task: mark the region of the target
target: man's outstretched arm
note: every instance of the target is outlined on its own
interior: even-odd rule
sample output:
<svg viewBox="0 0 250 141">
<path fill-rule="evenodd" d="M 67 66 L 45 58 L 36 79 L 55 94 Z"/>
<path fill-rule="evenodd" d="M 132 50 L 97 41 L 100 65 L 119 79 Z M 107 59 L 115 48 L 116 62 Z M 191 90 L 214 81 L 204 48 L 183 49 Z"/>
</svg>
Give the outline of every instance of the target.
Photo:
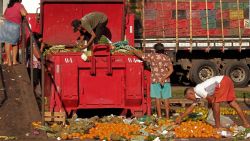
<svg viewBox="0 0 250 141">
<path fill-rule="evenodd" d="M 179 124 L 180 122 L 181 124 L 182 119 L 190 113 L 191 113 L 197 104 L 195 103 L 192 104 L 192 105 L 187 108 L 183 114 L 176 119 L 175 123 Z"/>
</svg>

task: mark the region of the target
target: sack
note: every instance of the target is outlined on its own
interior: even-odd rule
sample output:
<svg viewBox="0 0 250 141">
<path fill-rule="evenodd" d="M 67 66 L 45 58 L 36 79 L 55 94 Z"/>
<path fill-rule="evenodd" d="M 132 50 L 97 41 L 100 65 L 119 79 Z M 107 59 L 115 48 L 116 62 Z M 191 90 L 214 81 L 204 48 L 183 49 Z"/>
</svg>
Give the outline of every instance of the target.
<svg viewBox="0 0 250 141">
<path fill-rule="evenodd" d="M 226 128 L 231 126 L 234 125 L 234 120 L 233 122 L 230 118 L 223 115 L 220 115 L 220 123 L 223 128 Z M 213 112 L 211 108 L 210 110 L 209 108 L 208 115 L 206 122 L 212 125 L 215 125 L 215 121 L 213 116 Z"/>
</svg>

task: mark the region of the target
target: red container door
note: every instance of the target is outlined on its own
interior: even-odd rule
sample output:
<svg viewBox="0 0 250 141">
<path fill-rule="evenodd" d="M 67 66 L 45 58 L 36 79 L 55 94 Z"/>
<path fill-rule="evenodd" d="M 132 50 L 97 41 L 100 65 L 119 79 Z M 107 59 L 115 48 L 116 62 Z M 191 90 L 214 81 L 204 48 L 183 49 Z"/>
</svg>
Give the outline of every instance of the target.
<svg viewBox="0 0 250 141">
<path fill-rule="evenodd" d="M 79 70 L 79 94 L 80 100 L 79 104 L 80 107 L 95 108 L 112 108 L 112 105 L 117 108 L 117 106 L 119 107 L 124 104 L 123 103 L 125 90 L 124 73 L 124 69 L 114 69 L 112 75 L 107 75 L 107 70 L 106 68 L 104 69 L 97 69 L 96 71 L 96 75 L 91 77 L 90 73 L 90 69 L 83 69 Z"/>
<path fill-rule="evenodd" d="M 142 82 L 143 76 L 143 66 L 140 64 L 133 63 L 129 63 L 125 66 L 127 67 L 126 72 L 126 99 L 142 99 L 143 94 L 143 86 Z M 132 60 L 136 60 L 133 58 L 133 59 L 129 58 Z"/>
</svg>

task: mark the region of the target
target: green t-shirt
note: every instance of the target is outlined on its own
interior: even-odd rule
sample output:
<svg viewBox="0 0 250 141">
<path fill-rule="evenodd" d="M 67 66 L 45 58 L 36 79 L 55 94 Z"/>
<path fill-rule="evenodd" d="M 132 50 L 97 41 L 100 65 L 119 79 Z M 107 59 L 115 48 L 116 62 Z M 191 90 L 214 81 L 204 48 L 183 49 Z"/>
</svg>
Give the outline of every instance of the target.
<svg viewBox="0 0 250 141">
<path fill-rule="evenodd" d="M 107 21 L 107 17 L 104 13 L 98 12 L 92 12 L 84 16 L 81 20 L 82 27 L 88 31 L 89 33 L 100 23 L 105 23 L 103 22 Z"/>
</svg>

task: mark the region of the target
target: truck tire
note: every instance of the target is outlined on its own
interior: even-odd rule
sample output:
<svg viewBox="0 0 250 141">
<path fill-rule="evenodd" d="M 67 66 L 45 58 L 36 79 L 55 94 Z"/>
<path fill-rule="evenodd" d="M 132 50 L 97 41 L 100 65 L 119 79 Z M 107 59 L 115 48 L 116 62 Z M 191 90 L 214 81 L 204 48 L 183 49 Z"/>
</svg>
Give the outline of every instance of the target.
<svg viewBox="0 0 250 141">
<path fill-rule="evenodd" d="M 225 66 L 225 75 L 229 76 L 232 80 L 234 82 L 234 86 L 237 87 L 245 87 L 248 83 L 250 76 L 249 68 L 246 63 L 245 63 L 238 61 L 237 62 L 233 62 L 229 63 Z"/>
<path fill-rule="evenodd" d="M 197 84 L 198 84 L 206 80 L 219 74 L 219 71 L 215 63 L 212 62 L 208 60 L 198 60 L 200 61 L 196 61 L 192 63 L 192 67 L 190 71 L 190 77 L 191 81 Z"/>
</svg>

